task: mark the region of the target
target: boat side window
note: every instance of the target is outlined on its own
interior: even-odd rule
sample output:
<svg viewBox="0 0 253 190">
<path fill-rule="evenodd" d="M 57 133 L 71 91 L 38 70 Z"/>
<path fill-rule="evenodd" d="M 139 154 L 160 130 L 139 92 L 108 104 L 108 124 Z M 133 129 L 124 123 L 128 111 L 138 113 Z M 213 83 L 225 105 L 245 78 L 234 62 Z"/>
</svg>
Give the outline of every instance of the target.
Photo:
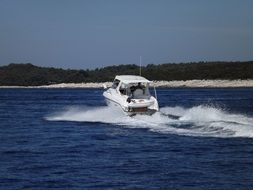
<svg viewBox="0 0 253 190">
<path fill-rule="evenodd" d="M 119 80 L 115 79 L 112 86 L 113 89 L 116 89 L 120 82 Z"/>
<path fill-rule="evenodd" d="M 119 89 L 119 90 L 122 95 L 126 95 L 127 93 L 127 85 L 123 83 L 122 83 Z"/>
<path fill-rule="evenodd" d="M 140 89 L 143 90 L 143 94 L 145 90 L 145 86 L 139 82 L 137 86 L 136 85 L 136 89 Z"/>
</svg>

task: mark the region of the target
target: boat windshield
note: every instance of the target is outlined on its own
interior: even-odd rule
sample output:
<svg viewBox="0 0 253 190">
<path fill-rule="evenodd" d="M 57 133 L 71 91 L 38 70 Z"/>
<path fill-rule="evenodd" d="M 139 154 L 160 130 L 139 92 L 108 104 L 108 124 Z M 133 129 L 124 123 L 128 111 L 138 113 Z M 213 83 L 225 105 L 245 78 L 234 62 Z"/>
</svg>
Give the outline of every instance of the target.
<svg viewBox="0 0 253 190">
<path fill-rule="evenodd" d="M 122 83 L 119 89 L 120 93 L 123 95 L 127 95 L 129 97 L 136 99 L 142 99 L 149 98 L 150 96 L 149 88 L 149 84 L 147 83 L 142 83 L 138 82 L 140 83 L 134 83 L 126 84 Z"/>
</svg>

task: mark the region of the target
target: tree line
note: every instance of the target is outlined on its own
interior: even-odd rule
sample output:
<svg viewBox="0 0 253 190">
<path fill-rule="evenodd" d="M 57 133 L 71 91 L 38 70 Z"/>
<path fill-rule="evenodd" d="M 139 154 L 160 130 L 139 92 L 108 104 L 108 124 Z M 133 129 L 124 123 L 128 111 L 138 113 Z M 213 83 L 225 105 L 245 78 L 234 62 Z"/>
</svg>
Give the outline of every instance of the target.
<svg viewBox="0 0 253 190">
<path fill-rule="evenodd" d="M 67 69 L 67 70 L 49 67 L 39 67 L 29 63 L 22 64 L 10 63 L 12 64 L 0 67 L 0 86 L 7 85 L 13 86 L 17 85 L 24 86 L 32 86 L 53 84 L 62 83 L 70 83 L 93 82 L 101 82 L 112 81 L 116 75 L 128 74 L 133 75 L 139 75 L 139 66 L 133 64 L 125 65 L 109 66 L 92 70 L 86 69 L 77 70 Z M 173 80 L 212 79 L 226 79 L 230 80 L 237 79 L 253 79 L 253 61 L 249 61 L 245 62 L 200 62 L 182 63 L 174 64 L 176 63 L 157 64 L 159 65 L 151 64 L 142 67 L 142 75 L 150 80 L 164 80 L 169 81 Z"/>
</svg>

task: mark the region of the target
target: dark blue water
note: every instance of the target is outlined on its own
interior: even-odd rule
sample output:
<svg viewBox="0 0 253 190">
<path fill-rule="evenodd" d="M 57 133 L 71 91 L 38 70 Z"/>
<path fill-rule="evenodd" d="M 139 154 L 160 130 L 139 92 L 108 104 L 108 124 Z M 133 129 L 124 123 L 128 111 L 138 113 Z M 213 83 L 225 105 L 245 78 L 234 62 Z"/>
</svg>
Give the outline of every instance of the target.
<svg viewBox="0 0 253 190">
<path fill-rule="evenodd" d="M 158 89 L 158 93 L 161 111 L 153 116 L 139 116 L 132 118 L 128 118 L 113 108 L 105 107 L 101 89 L 0 89 L 0 189 L 124 189 L 252 189 L 253 185 L 253 89 L 240 89 Z"/>
</svg>

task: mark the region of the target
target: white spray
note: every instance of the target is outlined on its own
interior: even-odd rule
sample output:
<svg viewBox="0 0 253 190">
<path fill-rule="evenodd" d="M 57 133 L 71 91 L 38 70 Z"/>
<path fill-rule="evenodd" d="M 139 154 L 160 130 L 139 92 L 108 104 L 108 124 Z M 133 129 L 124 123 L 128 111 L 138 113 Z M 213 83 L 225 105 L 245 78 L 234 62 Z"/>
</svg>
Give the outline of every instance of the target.
<svg viewBox="0 0 253 190">
<path fill-rule="evenodd" d="M 206 106 L 198 106 L 190 108 L 176 107 L 167 107 L 161 108 L 160 112 L 156 113 L 153 116 L 139 115 L 132 117 L 127 116 L 116 108 L 107 106 L 105 107 L 97 107 L 93 108 L 87 107 L 71 107 L 59 113 L 56 113 L 45 118 L 48 120 L 53 121 L 65 121 L 88 122 L 93 122 L 110 123 L 118 126 L 122 126 L 132 128 L 145 128 L 151 131 L 162 133 L 167 133 L 174 134 L 191 136 L 214 137 L 220 137 L 224 138 L 231 137 L 244 137 L 253 138 L 253 118 L 238 114 L 231 114 L 217 108 Z"/>
</svg>

